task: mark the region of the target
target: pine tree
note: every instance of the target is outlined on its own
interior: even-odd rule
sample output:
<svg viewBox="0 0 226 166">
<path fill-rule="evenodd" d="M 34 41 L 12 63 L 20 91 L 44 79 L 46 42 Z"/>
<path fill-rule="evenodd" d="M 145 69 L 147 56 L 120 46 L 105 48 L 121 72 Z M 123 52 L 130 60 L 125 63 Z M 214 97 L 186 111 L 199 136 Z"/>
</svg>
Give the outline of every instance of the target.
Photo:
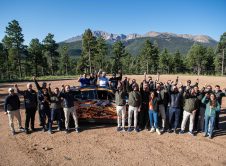
<svg viewBox="0 0 226 166">
<path fill-rule="evenodd" d="M 112 71 L 116 73 L 119 71 L 117 70 L 122 70 L 122 64 L 121 59 L 127 55 L 126 50 L 125 52 L 125 47 L 121 41 L 118 41 L 114 43 L 113 48 L 113 57 L 112 55 L 113 62 L 113 67 Z"/>
<path fill-rule="evenodd" d="M 165 48 L 161 54 L 160 53 L 159 60 L 159 66 L 162 73 L 168 72 L 167 73 L 169 74 L 171 72 L 173 65 L 173 59 L 171 55 L 169 54 L 167 49 Z"/>
<path fill-rule="evenodd" d="M 40 44 L 39 39 L 35 38 L 36 39 L 32 39 L 28 48 L 29 58 L 30 62 L 32 63 L 35 76 L 38 76 L 39 75 L 38 71 L 39 71 L 38 69 L 39 65 L 40 67 L 43 61 L 43 47 L 41 43 Z"/>
<path fill-rule="evenodd" d="M 6 28 L 6 32 L 5 30 L 6 35 L 3 40 L 3 42 L 6 48 L 8 49 L 9 55 L 12 61 L 12 67 L 14 70 L 15 71 L 17 67 L 18 69 L 20 78 L 22 78 L 22 65 L 21 60 L 22 62 L 22 57 L 21 55 L 23 51 L 23 48 L 24 36 L 22 33 L 22 29 L 20 26 L 18 21 L 14 20 L 10 22 Z M 15 73 L 14 71 L 13 73 Z"/>
<path fill-rule="evenodd" d="M 89 68 L 89 72 L 92 73 L 92 68 L 94 67 L 93 65 L 96 53 L 96 39 L 93 35 L 91 30 L 90 29 L 86 29 L 82 37 L 82 58 L 83 58 L 82 62 L 83 64 L 81 65 L 85 67 L 83 68 Z M 87 62 L 88 60 L 88 64 Z"/>
<path fill-rule="evenodd" d="M 51 72 L 52 75 L 54 75 L 56 70 L 58 69 L 58 65 L 56 64 L 60 61 L 58 61 L 59 53 L 57 51 L 58 45 L 54 39 L 54 35 L 50 33 L 48 33 L 48 34 L 43 41 L 44 47 L 44 51 L 48 61 L 49 61 Z"/>
<path fill-rule="evenodd" d="M 187 56 L 188 58 L 188 62 L 191 68 L 192 68 L 196 71 L 199 76 L 202 72 L 204 68 L 207 63 L 206 52 L 206 48 L 203 46 L 198 44 L 194 44 L 190 49 Z"/>
<path fill-rule="evenodd" d="M 226 32 L 225 32 L 221 35 L 220 40 L 217 46 L 216 52 L 217 56 L 216 56 L 214 61 L 215 65 L 215 69 L 218 73 L 221 70 L 221 75 L 224 75 L 225 67 L 225 61 L 226 57 L 225 59 L 226 49 Z M 220 67 L 221 65 L 221 68 Z"/>
<path fill-rule="evenodd" d="M 106 61 L 106 57 L 108 49 L 107 45 L 103 37 L 99 37 L 97 40 L 96 50 L 95 63 L 97 65 L 95 65 L 97 69 L 101 69 L 105 70 Z"/>
</svg>

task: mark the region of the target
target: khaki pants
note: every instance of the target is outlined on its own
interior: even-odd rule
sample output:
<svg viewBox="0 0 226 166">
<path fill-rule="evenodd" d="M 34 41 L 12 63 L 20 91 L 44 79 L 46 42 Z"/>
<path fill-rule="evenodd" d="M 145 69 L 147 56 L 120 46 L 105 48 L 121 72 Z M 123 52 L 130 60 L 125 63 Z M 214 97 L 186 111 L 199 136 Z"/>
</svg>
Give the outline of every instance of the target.
<svg viewBox="0 0 226 166">
<path fill-rule="evenodd" d="M 181 130 L 185 130 L 185 127 L 188 119 L 190 116 L 189 130 L 191 133 L 193 130 L 193 128 L 195 116 L 195 112 L 191 113 L 188 112 L 184 110 L 183 114 L 183 118 L 181 126 Z"/>
<path fill-rule="evenodd" d="M 165 111 L 165 107 L 162 103 L 160 106 L 159 104 L 159 112 L 162 119 L 162 127 L 165 128 L 166 116 Z"/>
<path fill-rule="evenodd" d="M 22 125 L 21 124 L 21 118 L 20 111 L 18 110 L 14 110 L 16 111 L 7 111 L 9 120 L 9 124 L 11 131 L 15 131 L 14 126 L 14 121 L 13 123 L 14 118 L 15 116 L 18 122 L 18 127 L 19 129 Z"/>
<path fill-rule="evenodd" d="M 125 126 L 125 116 L 126 110 L 125 106 L 116 106 L 117 115 L 117 119 L 118 127 L 120 127 L 121 126 L 121 122 L 122 124 L 123 129 Z"/>
<path fill-rule="evenodd" d="M 69 127 L 69 118 L 70 114 L 72 114 L 75 124 L 75 128 L 78 128 L 78 120 L 76 111 L 74 107 L 69 107 L 71 108 L 63 108 L 65 117 L 65 128 L 68 129 L 69 129 L 68 125 Z"/>
<path fill-rule="evenodd" d="M 129 106 L 128 119 L 128 127 L 131 127 L 132 119 L 133 113 L 134 115 L 134 128 L 137 128 L 137 124 L 138 114 L 138 107 Z"/>
</svg>

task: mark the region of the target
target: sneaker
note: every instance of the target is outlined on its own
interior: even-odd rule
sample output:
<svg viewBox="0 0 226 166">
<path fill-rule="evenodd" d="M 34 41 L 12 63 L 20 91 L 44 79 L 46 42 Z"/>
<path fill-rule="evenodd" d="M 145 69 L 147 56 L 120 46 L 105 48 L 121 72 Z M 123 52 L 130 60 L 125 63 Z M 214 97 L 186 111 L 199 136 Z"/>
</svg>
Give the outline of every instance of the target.
<svg viewBox="0 0 226 166">
<path fill-rule="evenodd" d="M 156 129 L 157 134 L 160 135 L 161 135 L 161 133 L 159 129 Z"/>
<path fill-rule="evenodd" d="M 164 127 L 159 131 L 163 132 L 167 131 L 166 130 Z"/>
<path fill-rule="evenodd" d="M 139 128 L 135 128 L 134 130 L 135 132 L 139 132 Z"/>
<path fill-rule="evenodd" d="M 180 134 L 184 134 L 185 132 L 186 131 L 182 130 L 178 133 Z"/>
<path fill-rule="evenodd" d="M 190 131 L 187 133 L 191 135 L 194 136 L 194 133 L 191 131 Z"/>
<path fill-rule="evenodd" d="M 45 132 L 46 132 L 46 128 L 43 128 L 42 131 Z"/>
<path fill-rule="evenodd" d="M 28 134 L 29 134 L 29 130 L 27 129 L 25 129 L 25 133 Z"/>
<path fill-rule="evenodd" d="M 121 131 L 121 127 L 117 127 L 117 129 L 116 129 L 118 132 Z"/>
<path fill-rule="evenodd" d="M 62 129 L 61 128 L 57 128 L 57 131 L 62 131 Z"/>
<path fill-rule="evenodd" d="M 77 128 L 75 128 L 75 132 L 78 133 L 79 133 L 79 129 Z"/>
<path fill-rule="evenodd" d="M 150 132 L 153 133 L 155 132 L 155 128 L 151 128 Z"/>
<path fill-rule="evenodd" d="M 68 134 L 69 132 L 69 130 L 67 129 L 65 129 L 65 134 Z"/>
<path fill-rule="evenodd" d="M 172 131 L 176 134 L 178 134 L 176 129 L 175 129 Z"/>
<path fill-rule="evenodd" d="M 34 132 L 37 130 L 35 128 L 31 128 L 31 131 Z"/>
<path fill-rule="evenodd" d="M 123 128 L 122 126 L 122 130 L 120 131 L 125 132 L 126 131 L 124 126 Z"/>
<path fill-rule="evenodd" d="M 132 131 L 132 128 L 130 126 L 127 131 L 130 132 Z"/>
<path fill-rule="evenodd" d="M 22 132 L 25 130 L 23 129 L 25 128 L 21 127 L 18 129 Z"/>
<path fill-rule="evenodd" d="M 204 133 L 203 137 L 207 137 L 209 135 L 206 133 Z"/>
<path fill-rule="evenodd" d="M 172 129 L 168 129 L 168 133 L 172 133 L 174 131 Z"/>
<path fill-rule="evenodd" d="M 49 135 L 50 134 L 52 134 L 54 133 L 50 130 L 48 130 Z"/>
<path fill-rule="evenodd" d="M 210 135 L 209 134 L 208 138 L 211 139 L 214 137 Z"/>
<path fill-rule="evenodd" d="M 15 131 L 11 131 L 11 133 L 14 137 L 15 134 Z"/>
</svg>

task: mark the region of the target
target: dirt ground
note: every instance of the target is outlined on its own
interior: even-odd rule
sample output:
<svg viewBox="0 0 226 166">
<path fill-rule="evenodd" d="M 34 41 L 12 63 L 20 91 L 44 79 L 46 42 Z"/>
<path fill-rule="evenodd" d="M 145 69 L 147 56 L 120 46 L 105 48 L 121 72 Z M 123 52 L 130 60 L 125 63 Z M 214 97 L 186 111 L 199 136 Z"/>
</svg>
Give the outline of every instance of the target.
<svg viewBox="0 0 226 166">
<path fill-rule="evenodd" d="M 138 133 L 132 132 L 116 132 L 115 124 L 92 124 L 82 123 L 80 126 L 83 132 L 77 133 L 73 132 L 66 134 L 63 132 L 56 132 L 52 135 L 38 131 L 28 135 L 19 131 L 15 136 L 10 135 L 8 124 L 8 116 L 4 115 L 2 105 L 8 88 L 12 87 L 13 83 L 5 83 L 0 85 L 0 166 L 13 166 L 36 165 L 40 166 L 51 165 L 135 165 L 184 165 L 188 166 L 201 165 L 209 166 L 210 165 L 226 165 L 226 98 L 223 99 L 222 113 L 220 119 L 220 130 L 216 131 L 216 136 L 212 140 L 205 138 L 200 134 L 194 137 L 187 134 L 181 135 L 165 133 L 159 136 L 155 133 L 151 133 L 147 131 L 142 131 Z M 201 86 L 207 83 L 213 85 L 219 84 L 222 88 L 226 87 L 225 77 L 203 77 L 199 77 Z M 77 80 L 63 80 L 59 81 L 46 81 L 52 83 L 52 87 L 59 87 L 63 84 L 78 85 Z M 184 84 L 187 79 L 191 79 L 193 83 L 198 78 L 195 76 L 180 76 L 180 79 Z M 160 77 L 160 81 L 165 81 L 169 79 L 175 80 L 176 76 L 170 75 L 164 75 Z M 136 79 L 139 83 L 143 78 L 143 76 L 127 76 Z M 20 89 L 25 89 L 27 82 L 18 83 Z M 35 127 L 40 128 L 38 124 L 38 115 L 36 112 L 36 120 Z M 24 125 L 24 110 L 22 106 L 21 112 Z"/>
</svg>

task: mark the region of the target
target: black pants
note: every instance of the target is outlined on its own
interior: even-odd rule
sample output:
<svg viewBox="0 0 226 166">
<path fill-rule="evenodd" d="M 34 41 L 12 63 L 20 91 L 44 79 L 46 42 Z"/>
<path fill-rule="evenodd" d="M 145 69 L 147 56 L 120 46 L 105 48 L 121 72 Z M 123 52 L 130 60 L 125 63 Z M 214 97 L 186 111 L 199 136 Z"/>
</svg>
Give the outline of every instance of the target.
<svg viewBox="0 0 226 166">
<path fill-rule="evenodd" d="M 204 121 L 205 117 L 205 109 L 207 108 L 203 107 L 200 107 L 198 117 L 197 127 L 197 131 L 204 131 L 204 127 L 205 119 Z"/>
<path fill-rule="evenodd" d="M 216 112 L 215 125 L 215 129 L 219 129 L 219 118 L 220 112 Z"/>
<path fill-rule="evenodd" d="M 148 124 L 149 119 L 148 106 L 147 104 L 142 104 L 141 110 L 138 114 L 138 122 L 139 128 L 143 130 L 143 129 L 148 128 L 149 122 Z"/>
<path fill-rule="evenodd" d="M 36 107 L 34 108 L 26 108 L 25 114 L 26 116 L 25 125 L 25 129 L 28 129 L 29 127 L 29 123 L 31 123 L 31 129 L 34 129 L 34 123 L 35 119 Z"/>
<path fill-rule="evenodd" d="M 43 128 L 46 128 L 51 129 L 51 113 L 50 109 L 40 109 L 41 117 L 41 121 L 43 125 Z M 46 122 L 46 116 L 48 119 L 47 125 Z"/>
</svg>

